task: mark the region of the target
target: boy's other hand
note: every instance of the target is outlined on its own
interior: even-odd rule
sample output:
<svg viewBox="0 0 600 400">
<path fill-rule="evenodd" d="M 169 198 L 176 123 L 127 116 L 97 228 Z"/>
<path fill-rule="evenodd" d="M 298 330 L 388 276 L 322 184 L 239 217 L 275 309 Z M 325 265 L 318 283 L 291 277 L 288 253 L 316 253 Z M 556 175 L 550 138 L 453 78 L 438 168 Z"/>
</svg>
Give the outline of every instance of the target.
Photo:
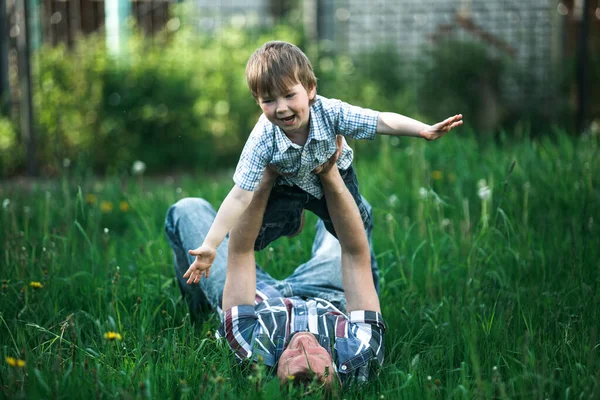
<svg viewBox="0 0 600 400">
<path fill-rule="evenodd" d="M 203 274 L 208 278 L 210 274 L 210 268 L 216 256 L 216 249 L 206 245 L 204 245 L 194 250 L 190 250 L 187 252 L 191 255 L 196 256 L 196 260 L 191 264 L 189 268 L 183 276 L 183 278 L 187 278 L 187 283 L 190 284 L 199 282 Z"/>
<path fill-rule="evenodd" d="M 453 128 L 457 127 L 463 124 L 462 118 L 462 114 L 458 114 L 443 121 L 431 126 L 424 130 L 420 132 L 420 136 L 428 141 L 437 139 L 443 136 L 447 133 Z"/>
<path fill-rule="evenodd" d="M 324 163 L 313 170 L 312 173 L 317 175 L 326 174 L 330 172 L 333 166 L 337 166 L 337 161 L 341 154 L 343 146 L 343 137 L 340 135 L 336 135 L 336 150 L 334 154 Z"/>
</svg>

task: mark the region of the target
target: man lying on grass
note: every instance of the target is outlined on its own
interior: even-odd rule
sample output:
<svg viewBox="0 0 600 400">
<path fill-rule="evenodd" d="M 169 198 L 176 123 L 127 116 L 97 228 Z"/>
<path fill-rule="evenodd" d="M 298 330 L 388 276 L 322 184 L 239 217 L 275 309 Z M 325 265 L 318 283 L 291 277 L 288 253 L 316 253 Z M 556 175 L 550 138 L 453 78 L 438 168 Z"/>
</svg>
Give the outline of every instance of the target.
<svg viewBox="0 0 600 400">
<path fill-rule="evenodd" d="M 323 222 L 319 220 L 311 259 L 298 267 L 290 277 L 280 281 L 273 278 L 255 264 L 254 243 L 261 225 L 263 215 L 276 175 L 271 170 L 266 171 L 249 207 L 231 232 L 228 242 L 220 245 L 210 278 L 202 280 L 199 284 L 188 285 L 183 275 L 190 263 L 189 246 L 207 234 L 216 213 L 206 201 L 199 199 L 183 199 L 169 209 L 166 222 L 166 231 L 174 252 L 177 276 L 192 311 L 197 312 L 205 304 L 219 310 L 218 305 L 222 304 L 220 336 L 224 338 L 238 359 L 263 360 L 264 364 L 275 369 L 280 380 L 284 382 L 292 376 L 295 382 L 309 383 L 316 378 L 330 385 L 335 378 L 345 385 L 355 382 L 363 382 L 374 376 L 383 360 L 383 340 L 385 327 L 371 273 L 369 244 L 356 203 L 345 185 L 333 161 L 319 174 L 333 224 L 338 234 L 339 242 L 325 228 Z"/>
</svg>

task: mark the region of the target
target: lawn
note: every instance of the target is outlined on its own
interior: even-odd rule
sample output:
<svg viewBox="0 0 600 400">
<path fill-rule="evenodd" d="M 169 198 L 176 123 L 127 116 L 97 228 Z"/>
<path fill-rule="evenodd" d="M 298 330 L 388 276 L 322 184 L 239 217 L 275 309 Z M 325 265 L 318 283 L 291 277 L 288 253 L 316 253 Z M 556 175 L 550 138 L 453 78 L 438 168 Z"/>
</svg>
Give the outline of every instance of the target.
<svg viewBox="0 0 600 400">
<path fill-rule="evenodd" d="M 362 192 L 374 206 L 374 243 L 382 278 L 381 305 L 387 323 L 386 360 L 378 378 L 362 389 L 333 393 L 342 398 L 458 398 L 590 399 L 600 397 L 600 236 L 599 137 L 591 136 L 576 138 L 561 132 L 539 138 L 481 144 L 465 132 L 432 143 L 384 138 L 375 152 L 368 143 L 357 143 L 356 168 Z M 167 206 L 186 196 L 204 197 L 217 207 L 231 186 L 231 170 L 214 177 L 199 173 L 176 177 L 118 176 L 96 179 L 84 168 L 68 164 L 57 180 L 25 186 L 3 181 L 0 187 L 0 278 L 2 282 L 0 309 L 0 392 L 3 398 L 297 398 L 301 394 L 291 388 L 282 389 L 262 366 L 235 366 L 225 347 L 214 339 L 216 319 L 193 325 L 174 279 L 171 251 L 162 229 Z M 310 216 L 304 232 L 294 239 L 282 239 L 258 255 L 259 264 L 279 279 L 309 257 L 315 218 Z M 303 397 L 320 399 L 326 394 L 314 386 Z"/>
</svg>

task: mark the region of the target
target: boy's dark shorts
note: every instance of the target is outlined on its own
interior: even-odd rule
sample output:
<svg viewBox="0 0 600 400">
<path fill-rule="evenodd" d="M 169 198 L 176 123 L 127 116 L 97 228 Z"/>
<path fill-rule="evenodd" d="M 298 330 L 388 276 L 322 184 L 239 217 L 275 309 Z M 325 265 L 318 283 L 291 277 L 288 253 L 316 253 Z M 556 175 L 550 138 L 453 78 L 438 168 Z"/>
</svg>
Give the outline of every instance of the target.
<svg viewBox="0 0 600 400">
<path fill-rule="evenodd" d="M 261 250 L 280 237 L 293 235 L 300 229 L 302 213 L 304 209 L 311 211 L 322 219 L 327 230 L 337 238 L 327 207 L 324 195 L 320 200 L 296 186 L 276 185 L 271 192 L 264 215 L 262 225 L 254 247 L 256 251 Z M 339 171 L 349 191 L 352 195 L 358 207 L 366 231 L 370 232 L 372 228 L 372 221 L 367 208 L 362 201 L 356 176 L 351 165 L 346 171 Z"/>
</svg>

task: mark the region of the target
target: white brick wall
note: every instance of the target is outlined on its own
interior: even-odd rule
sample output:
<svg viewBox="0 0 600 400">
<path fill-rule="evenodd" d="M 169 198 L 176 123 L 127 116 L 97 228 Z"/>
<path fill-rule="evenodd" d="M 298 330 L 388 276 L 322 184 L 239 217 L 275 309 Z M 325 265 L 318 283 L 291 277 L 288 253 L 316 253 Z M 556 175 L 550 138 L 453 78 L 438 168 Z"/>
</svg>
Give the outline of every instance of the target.
<svg viewBox="0 0 600 400">
<path fill-rule="evenodd" d="M 513 59 L 528 71 L 530 78 L 520 82 L 506 82 L 507 90 L 517 96 L 518 92 L 531 91 L 520 97 L 526 98 L 535 91 L 535 81 L 542 82 L 549 78 L 553 62 L 560 59 L 557 53 L 560 27 L 556 11 L 557 0 L 316 0 L 306 0 L 318 5 L 318 24 L 321 38 L 331 40 L 336 49 L 355 54 L 382 44 L 393 44 L 408 63 L 413 63 L 425 51 L 433 45 L 432 36 L 439 32 L 442 25 L 454 26 L 452 34 L 456 39 L 482 42 L 495 54 L 505 54 L 503 50 L 456 24 L 456 14 L 467 16 L 477 27 L 514 50 Z M 259 25 L 270 25 L 273 21 L 269 11 L 269 0 L 195 0 L 197 7 L 197 23 L 200 28 L 210 30 L 232 22 L 248 26 Z"/>
</svg>

